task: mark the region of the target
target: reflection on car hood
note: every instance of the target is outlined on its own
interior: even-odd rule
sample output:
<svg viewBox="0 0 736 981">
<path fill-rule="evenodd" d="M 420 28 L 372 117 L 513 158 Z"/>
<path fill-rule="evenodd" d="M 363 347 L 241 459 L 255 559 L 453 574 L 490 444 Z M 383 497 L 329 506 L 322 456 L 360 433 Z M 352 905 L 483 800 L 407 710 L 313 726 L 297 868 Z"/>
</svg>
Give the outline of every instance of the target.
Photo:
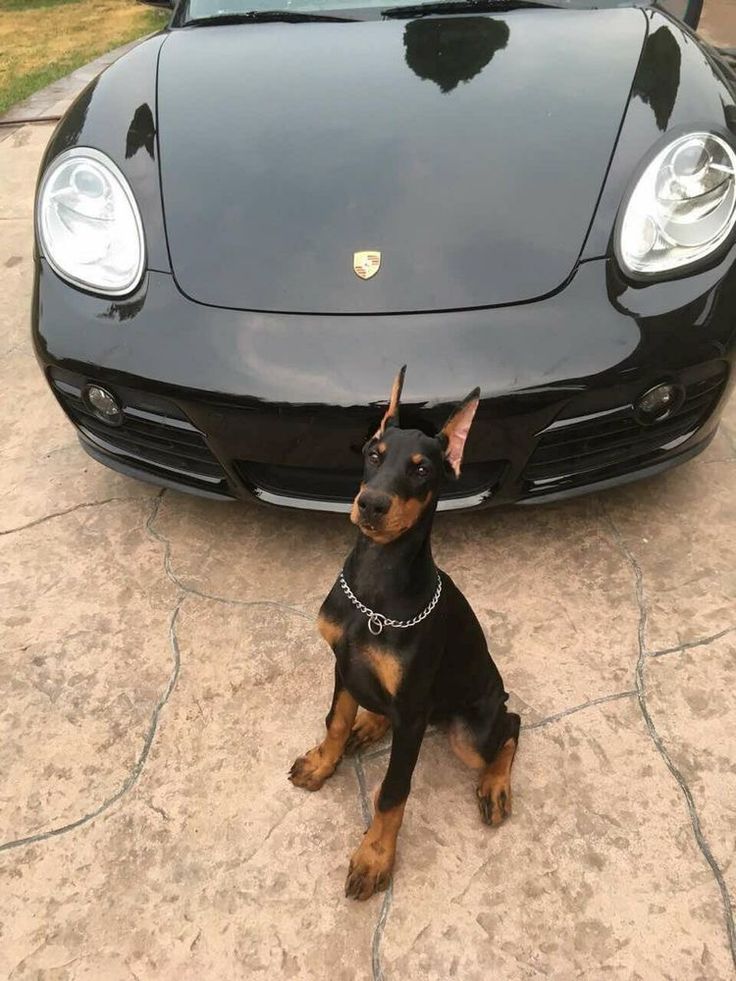
<svg viewBox="0 0 736 981">
<path fill-rule="evenodd" d="M 312 313 L 373 313 L 464 308 L 530 300 L 556 289 L 571 273 L 584 241 L 620 125 L 646 31 L 646 16 L 637 8 L 593 11 L 519 10 L 496 16 L 430 17 L 412 21 L 244 25 L 172 32 L 160 51 L 158 112 L 164 209 L 173 270 L 180 288 L 196 301 L 235 308 Z M 381 253 L 366 262 L 370 278 L 361 278 L 361 251 Z"/>
</svg>

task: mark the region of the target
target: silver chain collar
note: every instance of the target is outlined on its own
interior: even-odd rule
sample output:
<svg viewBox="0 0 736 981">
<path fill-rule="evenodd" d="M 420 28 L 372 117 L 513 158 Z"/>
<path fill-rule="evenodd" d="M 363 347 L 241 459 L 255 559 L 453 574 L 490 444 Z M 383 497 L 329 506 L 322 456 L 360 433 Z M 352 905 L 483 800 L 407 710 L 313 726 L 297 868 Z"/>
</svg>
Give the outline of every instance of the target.
<svg viewBox="0 0 736 981">
<path fill-rule="evenodd" d="M 430 615 L 439 601 L 442 589 L 442 581 L 439 572 L 437 578 L 437 588 L 431 601 L 425 609 L 411 620 L 402 621 L 394 620 L 372 610 L 359 601 L 350 588 L 342 572 L 341 572 L 338 580 L 342 589 L 353 604 L 359 611 L 368 617 L 368 629 L 375 636 L 379 635 L 385 626 L 404 629 L 412 627 L 420 623 Z"/>
</svg>

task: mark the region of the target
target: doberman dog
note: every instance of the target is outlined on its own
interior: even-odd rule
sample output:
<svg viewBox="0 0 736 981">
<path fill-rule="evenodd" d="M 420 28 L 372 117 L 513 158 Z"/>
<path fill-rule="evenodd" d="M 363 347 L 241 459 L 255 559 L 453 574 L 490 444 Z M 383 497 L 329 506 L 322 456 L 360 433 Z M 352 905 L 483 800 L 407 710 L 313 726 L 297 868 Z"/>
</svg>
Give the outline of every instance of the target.
<svg viewBox="0 0 736 981">
<path fill-rule="evenodd" d="M 439 491 L 445 474 L 459 476 L 465 442 L 480 399 L 478 388 L 457 406 L 437 436 L 398 426 L 399 403 L 405 371 L 402 367 L 394 383 L 390 402 L 377 432 L 364 446 L 364 478 L 351 509 L 351 519 L 361 532 L 341 574 L 321 607 L 317 626 L 336 656 L 334 692 L 323 741 L 293 763 L 289 776 L 295 785 L 315 792 L 333 774 L 344 752 L 369 745 L 393 730 L 389 765 L 376 797 L 374 819 L 351 860 L 345 888 L 346 896 L 364 900 L 387 887 L 394 864 L 397 838 L 426 725 L 431 721 L 449 724 L 450 744 L 463 762 L 480 771 L 476 794 L 483 821 L 498 826 L 511 811 L 510 773 L 518 742 L 520 717 L 506 709 L 507 696 L 500 673 L 491 659 L 482 629 L 467 600 L 446 573 L 434 565 L 430 540 Z"/>
</svg>

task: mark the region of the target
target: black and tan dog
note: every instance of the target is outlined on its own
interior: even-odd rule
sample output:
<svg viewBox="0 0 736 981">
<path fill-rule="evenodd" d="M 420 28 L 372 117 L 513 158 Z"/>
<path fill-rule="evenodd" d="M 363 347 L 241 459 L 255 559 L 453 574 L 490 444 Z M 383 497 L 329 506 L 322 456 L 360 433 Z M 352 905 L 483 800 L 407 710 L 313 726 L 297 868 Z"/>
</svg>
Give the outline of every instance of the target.
<svg viewBox="0 0 736 981">
<path fill-rule="evenodd" d="M 344 752 L 373 742 L 394 729 L 388 770 L 376 796 L 374 819 L 350 862 L 345 895 L 363 900 L 387 886 L 394 863 L 397 839 L 421 743 L 429 720 L 449 722 L 451 746 L 464 762 L 480 771 L 476 794 L 483 820 L 498 826 L 511 810 L 510 772 L 518 740 L 520 718 L 506 709 L 507 695 L 475 614 L 452 580 L 433 563 L 430 539 L 439 488 L 447 471 L 458 476 L 465 443 L 480 397 L 476 389 L 456 408 L 437 437 L 398 427 L 399 404 L 404 374 L 403 368 L 394 383 L 390 403 L 377 432 L 364 447 L 364 479 L 350 515 L 362 533 L 321 609 L 318 628 L 335 653 L 335 687 L 323 741 L 293 763 L 289 779 L 299 787 L 317 791 L 334 772 Z"/>
</svg>

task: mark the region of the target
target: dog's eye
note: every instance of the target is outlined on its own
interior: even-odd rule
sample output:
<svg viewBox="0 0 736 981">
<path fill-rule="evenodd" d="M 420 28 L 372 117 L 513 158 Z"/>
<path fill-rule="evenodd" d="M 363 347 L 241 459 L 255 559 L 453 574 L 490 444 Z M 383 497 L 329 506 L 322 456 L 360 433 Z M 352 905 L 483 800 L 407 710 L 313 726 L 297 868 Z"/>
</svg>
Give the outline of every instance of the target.
<svg viewBox="0 0 736 981">
<path fill-rule="evenodd" d="M 416 473 L 419 477 L 424 478 L 429 476 L 429 468 L 421 464 L 416 467 Z"/>
<path fill-rule="evenodd" d="M 368 459 L 371 464 L 375 466 L 380 465 L 381 461 L 381 456 L 377 451 L 373 450 L 368 455 Z"/>
</svg>

